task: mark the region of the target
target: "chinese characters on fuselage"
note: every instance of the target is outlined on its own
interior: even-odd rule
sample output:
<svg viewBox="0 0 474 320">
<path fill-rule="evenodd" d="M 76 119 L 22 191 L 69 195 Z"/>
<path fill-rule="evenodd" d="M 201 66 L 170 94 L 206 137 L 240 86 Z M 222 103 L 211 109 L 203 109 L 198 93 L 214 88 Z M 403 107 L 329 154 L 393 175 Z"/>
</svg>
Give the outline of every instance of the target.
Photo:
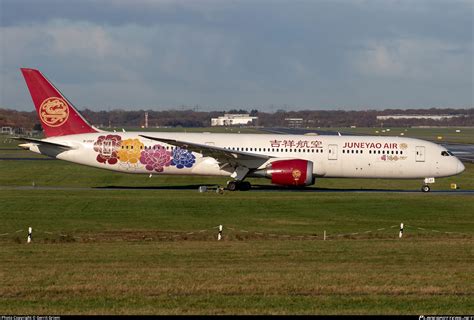
<svg viewBox="0 0 474 320">
<path fill-rule="evenodd" d="M 280 140 L 274 139 L 276 140 L 271 140 L 270 143 L 272 148 L 296 148 L 300 149 L 307 148 L 322 148 L 322 141 L 318 140 Z"/>
</svg>

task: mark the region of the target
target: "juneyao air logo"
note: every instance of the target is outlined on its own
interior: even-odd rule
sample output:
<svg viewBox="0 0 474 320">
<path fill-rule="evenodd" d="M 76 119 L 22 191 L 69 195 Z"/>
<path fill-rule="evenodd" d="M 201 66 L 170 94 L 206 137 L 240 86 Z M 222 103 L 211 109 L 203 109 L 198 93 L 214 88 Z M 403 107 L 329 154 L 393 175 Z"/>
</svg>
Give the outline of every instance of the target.
<svg viewBox="0 0 474 320">
<path fill-rule="evenodd" d="M 66 102 L 62 98 L 54 97 L 49 97 L 42 102 L 39 112 L 41 120 L 47 125 L 51 127 L 56 127 L 60 126 L 65 123 L 69 116 L 69 108 Z"/>
<path fill-rule="evenodd" d="M 301 176 L 301 171 L 297 169 L 295 169 L 292 171 L 292 175 L 296 183 L 300 178 Z"/>
</svg>

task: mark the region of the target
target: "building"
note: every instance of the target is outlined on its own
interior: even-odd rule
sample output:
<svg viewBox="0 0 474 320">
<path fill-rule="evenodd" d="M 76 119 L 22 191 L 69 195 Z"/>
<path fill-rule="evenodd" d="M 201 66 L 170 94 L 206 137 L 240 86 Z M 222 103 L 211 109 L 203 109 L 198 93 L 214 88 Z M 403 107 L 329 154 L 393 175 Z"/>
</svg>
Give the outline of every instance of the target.
<svg viewBox="0 0 474 320">
<path fill-rule="evenodd" d="M 225 126 L 254 125 L 258 117 L 254 117 L 249 115 L 250 114 L 224 114 L 224 116 L 221 116 L 217 118 L 211 118 L 211 126 Z"/>
<path fill-rule="evenodd" d="M 15 132 L 14 131 L 12 127 L 2 127 L 1 129 L 1 133 L 3 134 L 7 134 L 11 135 Z"/>
<path fill-rule="evenodd" d="M 301 128 L 303 125 L 303 118 L 285 118 L 286 123 L 287 121 L 287 126 L 291 128 Z"/>
<path fill-rule="evenodd" d="M 382 116 L 377 116 L 377 120 L 399 119 L 425 119 L 438 120 L 436 121 L 447 119 L 461 117 L 465 116 L 463 115 L 384 115 Z"/>
</svg>

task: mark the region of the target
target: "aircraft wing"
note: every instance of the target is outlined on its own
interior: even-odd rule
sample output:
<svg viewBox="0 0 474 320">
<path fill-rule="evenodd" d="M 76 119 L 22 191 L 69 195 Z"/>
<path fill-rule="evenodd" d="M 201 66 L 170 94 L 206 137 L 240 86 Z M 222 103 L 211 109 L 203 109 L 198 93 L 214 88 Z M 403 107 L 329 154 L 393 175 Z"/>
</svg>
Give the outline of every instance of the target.
<svg viewBox="0 0 474 320">
<path fill-rule="evenodd" d="M 272 156 L 249 153 L 241 151 L 231 150 L 219 147 L 178 140 L 159 138 L 150 136 L 140 135 L 141 137 L 161 142 L 172 145 L 195 152 L 202 154 L 204 156 L 215 158 L 219 163 L 223 164 L 227 163 L 233 165 L 238 165 L 250 161 L 258 160 L 262 163 L 273 157 Z"/>
<path fill-rule="evenodd" d="M 40 145 L 44 145 L 56 147 L 61 149 L 68 150 L 73 149 L 73 147 L 66 145 L 58 143 L 47 141 L 43 141 L 45 140 L 31 138 L 21 137 L 15 137 L 12 139 L 24 141 L 37 144 Z"/>
</svg>

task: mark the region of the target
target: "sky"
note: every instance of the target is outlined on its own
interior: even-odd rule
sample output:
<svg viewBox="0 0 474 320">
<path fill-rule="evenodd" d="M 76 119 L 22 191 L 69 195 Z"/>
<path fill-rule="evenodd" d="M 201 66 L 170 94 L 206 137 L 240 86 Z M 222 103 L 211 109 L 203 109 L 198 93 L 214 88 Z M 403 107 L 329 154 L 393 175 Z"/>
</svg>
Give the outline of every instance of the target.
<svg viewBox="0 0 474 320">
<path fill-rule="evenodd" d="M 257 109 L 263 111 L 315 109 L 361 110 L 393 108 L 474 107 L 474 0 L 270 0 L 173 0 L 68 0 L 0 0 L 0 107 L 30 111 L 33 106 L 19 67 L 39 68 L 77 107 L 103 111 L 118 108 L 129 110 L 142 109 L 166 110 L 186 106 L 199 106 L 200 110 Z"/>
</svg>

